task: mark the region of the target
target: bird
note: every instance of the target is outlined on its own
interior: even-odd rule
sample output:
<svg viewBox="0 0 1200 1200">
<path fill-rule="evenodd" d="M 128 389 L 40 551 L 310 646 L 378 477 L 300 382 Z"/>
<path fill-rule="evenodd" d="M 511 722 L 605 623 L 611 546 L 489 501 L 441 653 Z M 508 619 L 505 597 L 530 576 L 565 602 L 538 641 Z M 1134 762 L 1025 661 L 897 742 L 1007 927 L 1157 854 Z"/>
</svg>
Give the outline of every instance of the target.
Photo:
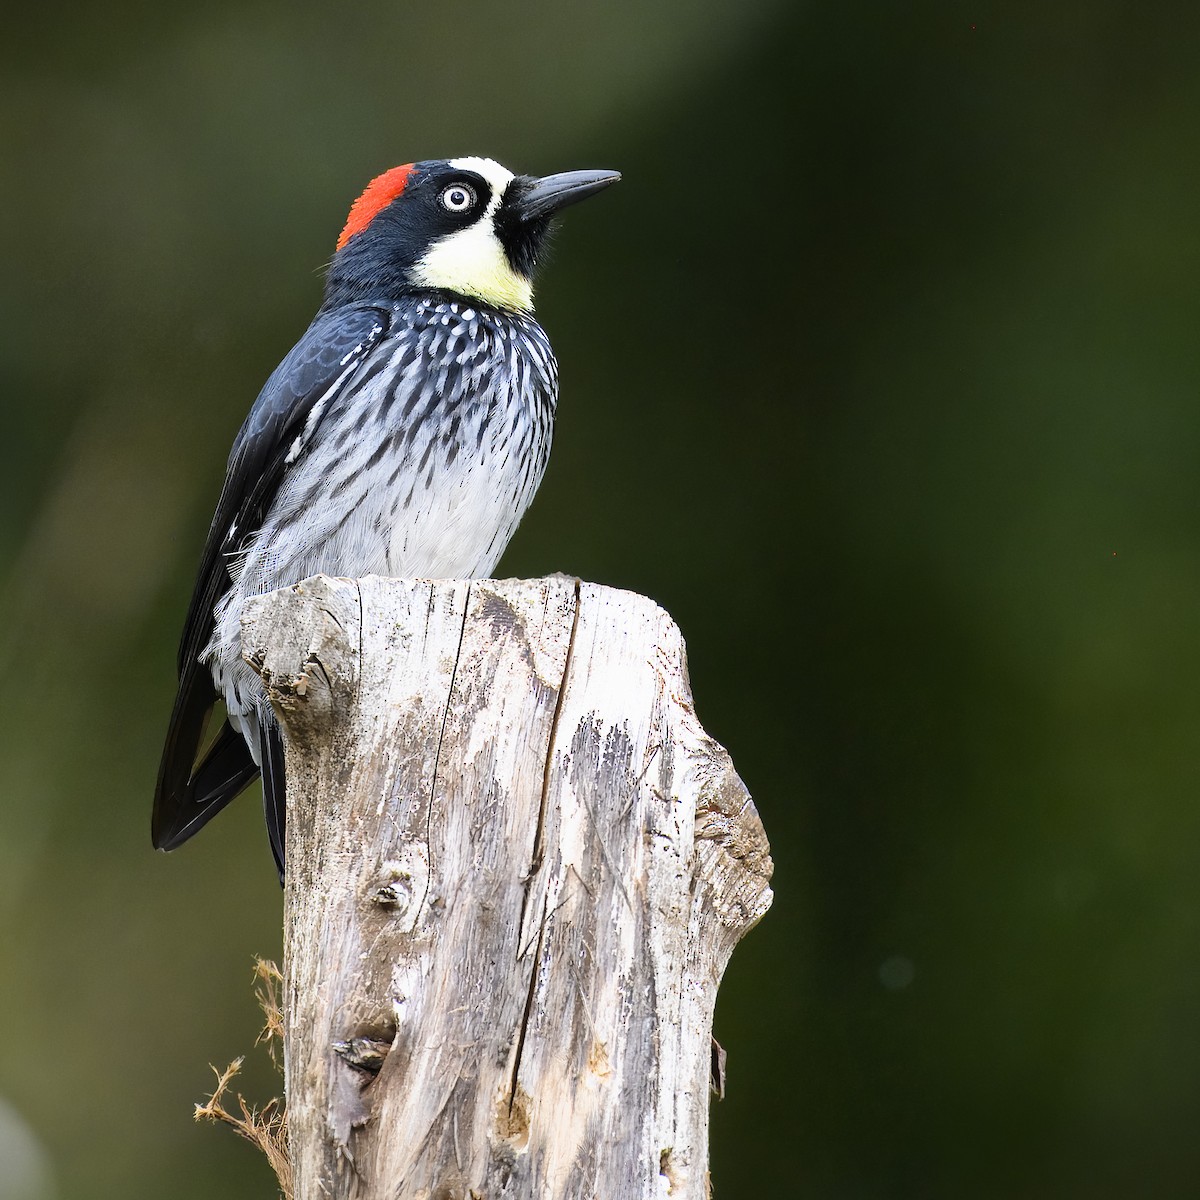
<svg viewBox="0 0 1200 1200">
<path fill-rule="evenodd" d="M 151 830 L 154 847 L 170 851 L 186 841 L 262 774 L 266 831 L 281 881 L 285 872 L 285 801 L 282 736 L 259 679 L 241 657 L 240 615 L 249 598 L 321 574 L 351 577 L 479 578 L 490 575 L 539 487 L 549 456 L 558 395 L 558 366 L 547 337 L 533 315 L 533 286 L 555 215 L 620 179 L 614 170 L 579 170 L 539 177 L 515 174 L 490 158 L 465 157 L 407 163 L 379 174 L 353 203 L 326 273 L 322 303 L 306 331 L 265 383 L 234 440 L 183 628 L 177 660 L 179 682 L 157 777 Z M 217 702 L 224 703 L 225 721 L 206 747 L 205 731 Z"/>
</svg>

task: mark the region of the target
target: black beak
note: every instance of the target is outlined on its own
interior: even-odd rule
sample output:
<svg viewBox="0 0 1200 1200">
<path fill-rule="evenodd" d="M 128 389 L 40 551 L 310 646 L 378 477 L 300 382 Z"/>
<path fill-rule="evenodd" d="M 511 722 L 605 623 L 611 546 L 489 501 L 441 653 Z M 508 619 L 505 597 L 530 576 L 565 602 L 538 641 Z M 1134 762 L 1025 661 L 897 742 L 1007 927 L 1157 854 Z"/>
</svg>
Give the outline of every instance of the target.
<svg viewBox="0 0 1200 1200">
<path fill-rule="evenodd" d="M 523 223 L 550 217 L 561 209 L 592 195 L 622 178 L 618 172 L 599 170 L 582 170 L 555 174 L 538 179 L 529 179 L 513 206 L 514 213 Z"/>
</svg>

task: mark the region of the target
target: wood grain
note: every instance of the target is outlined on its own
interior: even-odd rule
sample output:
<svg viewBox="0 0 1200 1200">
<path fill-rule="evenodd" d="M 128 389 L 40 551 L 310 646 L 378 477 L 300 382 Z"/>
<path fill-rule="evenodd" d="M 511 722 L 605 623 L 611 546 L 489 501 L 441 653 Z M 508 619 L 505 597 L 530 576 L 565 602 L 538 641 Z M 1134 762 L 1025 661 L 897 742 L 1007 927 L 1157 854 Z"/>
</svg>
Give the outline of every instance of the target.
<svg viewBox="0 0 1200 1200">
<path fill-rule="evenodd" d="M 559 576 L 529 581 L 311 580 L 255 600 L 243 620 L 244 653 L 262 676 L 285 731 L 288 793 L 285 978 L 287 1100 L 297 1199 L 695 1198 L 706 1197 L 712 1015 L 718 986 L 733 946 L 770 906 L 771 859 L 759 817 L 726 752 L 704 733 L 694 713 L 681 634 L 667 614 L 644 597 Z"/>
</svg>

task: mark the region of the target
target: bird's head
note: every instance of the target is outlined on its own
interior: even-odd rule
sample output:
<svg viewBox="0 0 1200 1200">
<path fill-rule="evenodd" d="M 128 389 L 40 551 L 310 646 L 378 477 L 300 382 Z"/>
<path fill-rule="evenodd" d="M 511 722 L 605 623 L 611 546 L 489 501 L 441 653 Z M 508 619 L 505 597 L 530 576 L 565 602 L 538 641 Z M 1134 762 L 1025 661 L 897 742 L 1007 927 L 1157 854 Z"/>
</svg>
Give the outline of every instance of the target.
<svg viewBox="0 0 1200 1200">
<path fill-rule="evenodd" d="M 508 311 L 532 310 L 532 282 L 551 219 L 559 210 L 591 195 L 619 179 L 617 172 L 594 170 L 568 172 L 540 178 L 517 176 L 491 159 L 468 157 L 442 161 L 428 161 L 396 167 L 373 180 L 353 205 L 328 272 L 325 304 L 329 305 L 423 289 L 443 290 Z"/>
</svg>

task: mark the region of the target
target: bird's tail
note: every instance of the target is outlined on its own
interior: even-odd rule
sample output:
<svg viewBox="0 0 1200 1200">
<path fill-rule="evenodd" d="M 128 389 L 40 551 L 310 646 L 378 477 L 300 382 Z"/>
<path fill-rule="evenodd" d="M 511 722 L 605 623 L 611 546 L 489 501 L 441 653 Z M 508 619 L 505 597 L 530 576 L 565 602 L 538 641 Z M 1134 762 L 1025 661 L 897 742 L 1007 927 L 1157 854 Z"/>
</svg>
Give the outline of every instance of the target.
<svg viewBox="0 0 1200 1200">
<path fill-rule="evenodd" d="M 286 835 L 286 818 L 284 752 L 282 736 L 273 715 L 269 713 L 259 720 L 259 743 L 263 785 L 264 813 L 272 850 L 282 885 L 284 878 Z"/>
<path fill-rule="evenodd" d="M 184 672 L 172 714 L 157 782 L 152 821 L 152 842 L 157 849 L 172 850 L 187 840 L 249 785 L 259 773 L 244 739 L 226 721 L 198 767 L 195 762 L 216 697 L 208 672 L 195 667 Z"/>
</svg>

